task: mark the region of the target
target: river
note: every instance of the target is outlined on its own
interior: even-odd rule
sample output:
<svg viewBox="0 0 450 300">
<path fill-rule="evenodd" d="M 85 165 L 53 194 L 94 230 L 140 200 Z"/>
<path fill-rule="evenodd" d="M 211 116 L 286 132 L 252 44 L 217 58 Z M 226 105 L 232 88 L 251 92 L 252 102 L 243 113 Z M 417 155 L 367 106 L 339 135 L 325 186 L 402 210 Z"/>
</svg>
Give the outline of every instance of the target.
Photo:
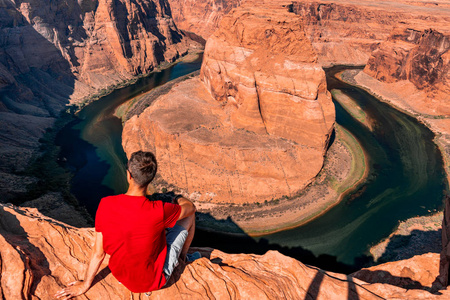
<svg viewBox="0 0 450 300">
<path fill-rule="evenodd" d="M 327 70 L 328 89 L 339 89 L 358 103 L 374 123 L 372 131 L 358 122 L 335 101 L 337 123 L 347 129 L 358 139 L 368 156 L 369 174 L 366 182 L 351 195 L 346 196 L 342 202 L 320 217 L 301 227 L 257 238 L 237 238 L 198 230 L 193 245 L 213 247 L 232 253 L 246 252 L 259 253 L 274 249 L 308 263 L 333 271 L 349 272 L 372 263 L 367 253 L 370 246 L 388 236 L 401 220 L 420 215 L 426 215 L 442 207 L 443 196 L 447 188 L 441 155 L 433 141 L 434 135 L 430 130 L 413 118 L 400 112 L 381 102 L 364 91 L 335 79 L 333 75 L 344 68 L 336 67 Z M 126 188 L 124 163 L 126 158 L 121 146 L 121 121 L 113 115 L 114 110 L 122 103 L 156 86 L 200 68 L 201 60 L 190 63 L 180 63 L 159 73 L 141 79 L 134 85 L 118 90 L 87 106 L 77 115 L 77 119 L 62 129 L 58 135 L 57 144 L 62 147 L 61 155 L 65 161 L 65 165 L 74 172 L 72 192 L 93 216 L 101 197 L 124 192 Z"/>
</svg>

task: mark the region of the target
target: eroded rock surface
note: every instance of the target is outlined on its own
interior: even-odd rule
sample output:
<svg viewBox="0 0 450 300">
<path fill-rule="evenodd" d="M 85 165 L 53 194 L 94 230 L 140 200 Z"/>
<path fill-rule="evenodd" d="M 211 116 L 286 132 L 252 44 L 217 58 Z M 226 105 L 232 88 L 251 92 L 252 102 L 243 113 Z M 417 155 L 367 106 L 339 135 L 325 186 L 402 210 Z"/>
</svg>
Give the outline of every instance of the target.
<svg viewBox="0 0 450 300">
<path fill-rule="evenodd" d="M 387 264 L 375 267 L 391 275 L 380 278 L 376 276 L 365 276 L 370 283 L 356 278 L 364 276 L 356 274 L 352 276 L 324 271 L 307 265 L 274 251 L 269 251 L 265 255 L 239 254 L 228 254 L 209 248 L 198 248 L 204 257 L 188 265 L 179 265 L 167 287 L 162 290 L 152 292 L 151 299 L 294 299 L 449 299 L 450 290 L 442 290 L 440 295 L 434 295 L 425 290 L 432 277 L 436 275 L 437 255 L 425 255 L 416 259 L 399 262 L 400 267 Z M 30 298 L 53 299 L 53 295 L 66 284 L 78 279 L 83 279 L 93 243 L 94 228 L 79 229 L 44 216 L 35 209 L 29 209 L 0 204 L 0 250 L 1 258 L 0 293 L 4 299 L 26 299 Z M 87 299 L 150 299 L 142 294 L 132 294 L 114 278 L 107 267 L 107 256 L 90 290 L 83 296 Z M 422 286 L 406 287 L 409 283 L 408 278 Z M 403 281 L 396 280 L 400 275 Z M 400 269 L 409 271 L 396 272 Z"/>
<path fill-rule="evenodd" d="M 364 72 L 372 77 L 385 84 L 385 87 L 405 94 L 405 101 L 414 111 L 425 114 L 450 116 L 450 36 L 432 29 L 421 31 L 410 28 L 401 28 L 393 31 L 388 39 L 375 50 L 369 60 Z M 406 91 L 399 88 L 400 83 Z M 409 98 L 407 93 L 411 94 Z"/>
<path fill-rule="evenodd" d="M 206 39 L 216 30 L 223 16 L 229 13 L 232 9 L 241 5 L 246 0 L 182 0 L 184 1 L 176 0 L 169 0 L 170 5 L 173 18 L 178 28 L 187 31 L 192 32 Z"/>
<path fill-rule="evenodd" d="M 326 66 L 336 64 L 359 65 L 365 65 L 372 52 L 382 42 L 388 38 L 392 30 L 399 25 L 420 30 L 432 28 L 439 31 L 443 26 L 447 27 L 450 22 L 450 5 L 445 1 L 433 1 L 423 0 L 411 1 L 407 0 L 385 1 L 373 1 L 367 0 L 355 1 L 347 0 L 339 1 L 317 0 L 290 1 L 292 11 L 301 16 L 305 25 L 307 35 L 310 39 L 322 65 Z M 180 22 L 181 29 L 192 31 L 202 36 L 206 39 L 213 33 L 220 19 L 233 8 L 243 4 L 252 2 L 255 7 L 260 6 L 260 2 L 252 0 L 239 0 L 213 1 L 207 0 L 182 2 L 190 9 L 183 9 L 180 1 L 170 0 L 175 19 Z M 286 3 L 290 3 L 282 0 L 276 0 L 271 2 Z"/>
<path fill-rule="evenodd" d="M 324 154 L 335 120 L 334 106 L 327 90 L 324 71 L 317 63 L 317 57 L 304 33 L 301 21 L 296 15 L 288 12 L 288 6 L 266 4 L 264 8 L 258 8 L 242 6 L 223 19 L 220 28 L 207 42 L 200 77 L 187 80 L 175 86 L 171 92 L 161 97 L 139 116 L 134 117 L 125 123 L 123 134 L 123 146 L 128 155 L 140 149 L 155 151 L 159 164 L 159 174 L 168 182 L 174 184 L 195 200 L 234 203 L 253 203 L 283 196 L 291 196 L 310 182 L 322 167 Z"/>
<path fill-rule="evenodd" d="M 444 1 L 435 1 L 433 5 L 427 5 L 428 1 L 408 1 L 404 0 L 390 1 L 371 1 L 367 0 L 357 1 L 322 1 L 296 1 L 293 6 L 293 11 L 303 17 L 307 29 L 307 33 L 318 55 L 322 65 L 342 64 L 351 65 L 365 65 L 374 49 L 390 35 L 391 31 L 398 26 L 405 26 L 418 29 L 431 28 L 438 29 L 443 26 L 447 27 L 450 20 L 449 14 L 450 8 Z"/>
<path fill-rule="evenodd" d="M 61 111 L 69 104 L 76 104 L 111 86 L 128 80 L 139 74 L 151 71 L 162 62 L 172 62 L 186 52 L 190 43 L 174 25 L 167 2 L 146 0 L 132 1 L 92 0 L 78 1 L 74 0 L 62 1 L 7 1 L 0 1 L 0 171 L 7 173 L 23 171 L 32 157 L 38 153 L 39 141 L 47 128 L 51 127 Z M 0 199 L 14 197 L 15 191 L 7 186 L 0 192 Z"/>
</svg>

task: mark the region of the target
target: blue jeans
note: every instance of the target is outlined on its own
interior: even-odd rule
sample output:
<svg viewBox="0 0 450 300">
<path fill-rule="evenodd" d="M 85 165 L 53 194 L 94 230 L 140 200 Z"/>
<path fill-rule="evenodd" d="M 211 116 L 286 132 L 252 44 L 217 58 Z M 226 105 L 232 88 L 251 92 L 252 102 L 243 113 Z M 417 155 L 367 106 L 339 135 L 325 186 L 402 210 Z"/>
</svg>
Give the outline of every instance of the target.
<svg viewBox="0 0 450 300">
<path fill-rule="evenodd" d="M 182 226 L 176 224 L 174 227 L 166 229 L 166 233 L 167 253 L 165 262 L 164 267 L 164 274 L 166 279 L 166 283 L 167 283 L 175 268 L 178 264 L 178 259 L 181 253 L 181 251 L 185 243 L 186 239 L 188 235 L 188 231 Z"/>
</svg>

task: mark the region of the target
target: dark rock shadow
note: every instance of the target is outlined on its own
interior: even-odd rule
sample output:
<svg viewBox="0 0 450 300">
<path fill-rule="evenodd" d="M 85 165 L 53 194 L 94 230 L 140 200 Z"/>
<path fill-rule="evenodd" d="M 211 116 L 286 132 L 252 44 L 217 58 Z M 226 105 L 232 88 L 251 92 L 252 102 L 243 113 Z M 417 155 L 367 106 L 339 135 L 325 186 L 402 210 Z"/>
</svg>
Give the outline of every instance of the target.
<svg viewBox="0 0 450 300">
<path fill-rule="evenodd" d="M 305 296 L 305 300 L 308 299 L 314 300 L 318 298 L 319 293 L 321 284 L 323 280 L 325 275 L 323 271 L 319 270 L 318 270 L 307 291 Z"/>
<path fill-rule="evenodd" d="M 362 256 L 355 259 L 354 264 L 351 265 L 339 262 L 335 256 L 324 254 L 317 256 L 310 251 L 300 246 L 296 247 L 288 247 L 270 243 L 267 239 L 262 238 L 257 241 L 248 235 L 235 223 L 229 218 L 225 220 L 217 220 L 209 214 L 205 214 L 197 213 L 198 217 L 202 217 L 202 225 L 205 219 L 212 223 L 215 220 L 222 228 L 226 228 L 231 234 L 206 230 L 204 227 L 200 228 L 197 227 L 192 246 L 197 247 L 205 246 L 217 249 L 227 253 L 243 253 L 264 255 L 268 250 L 275 250 L 285 255 L 300 261 L 306 264 L 318 267 L 324 270 L 347 274 L 352 273 L 364 267 L 368 267 L 373 265 L 373 258 L 368 256 Z"/>
<path fill-rule="evenodd" d="M 360 270 L 356 278 L 360 278 L 366 282 L 371 283 L 381 283 L 388 284 L 396 286 L 407 289 L 418 289 L 429 290 L 429 288 L 424 286 L 419 282 L 412 279 L 408 277 L 401 277 L 392 275 L 390 272 L 382 270 L 370 271 L 372 270 Z"/>
<path fill-rule="evenodd" d="M 383 254 L 377 261 L 378 264 L 387 262 L 403 260 L 411 258 L 417 255 L 421 255 L 427 253 L 440 253 L 442 248 L 441 242 L 442 236 L 442 231 L 440 228 L 439 230 L 429 231 L 413 230 L 410 235 L 394 235 L 390 240 Z"/>
<path fill-rule="evenodd" d="M 31 268 L 32 280 L 29 295 L 23 295 L 28 298 L 30 295 L 34 295 L 37 287 L 43 277 L 51 274 L 49 267 L 49 263 L 45 256 L 40 249 L 31 243 L 28 238 L 28 235 L 21 225 L 18 219 L 12 214 L 8 212 L 2 207 L 0 205 L 0 233 L 13 248 L 16 248 L 19 253 L 22 252 L 25 254 L 25 258 L 21 254 L 25 268 Z"/>
<path fill-rule="evenodd" d="M 0 104 L 0 153 L 0 171 L 22 175 L 24 169 L 33 156 L 42 154 L 46 149 L 39 149 L 39 140 L 45 129 L 50 127 L 54 121 L 66 107 L 73 92 L 76 79 L 72 72 L 71 62 L 75 66 L 79 65 L 75 57 L 75 51 L 71 41 L 81 41 L 86 35 L 80 18 L 82 10 L 76 0 L 69 0 L 60 5 L 43 3 L 34 3 L 28 11 L 31 22 L 40 22 L 34 27 L 18 9 L 23 4 L 29 1 L 17 1 L 5 0 L 0 5 L 0 38 L 2 46 L 0 48 Z M 0 199 L 7 199 L 13 203 L 14 197 L 22 197 L 23 193 L 17 192 L 13 185 L 0 190 Z M 50 42 L 57 38 L 60 44 L 56 45 Z M 29 176 L 40 177 L 35 174 L 24 174 Z"/>
<path fill-rule="evenodd" d="M 348 295 L 347 299 L 350 300 L 359 300 L 360 298 L 358 295 L 357 288 L 356 290 L 356 285 L 351 276 L 347 276 L 348 288 Z"/>
<path fill-rule="evenodd" d="M 104 267 L 101 271 L 96 274 L 92 283 L 91 288 L 101 281 L 102 280 L 106 278 L 107 276 L 111 274 L 111 271 L 108 266 L 106 267 Z"/>
</svg>

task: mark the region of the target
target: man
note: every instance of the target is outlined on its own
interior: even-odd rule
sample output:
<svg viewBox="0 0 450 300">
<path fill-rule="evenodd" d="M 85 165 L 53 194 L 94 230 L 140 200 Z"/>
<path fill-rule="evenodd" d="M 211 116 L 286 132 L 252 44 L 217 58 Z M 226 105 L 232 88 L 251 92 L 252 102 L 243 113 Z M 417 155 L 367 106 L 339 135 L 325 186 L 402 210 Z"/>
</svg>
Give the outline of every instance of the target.
<svg viewBox="0 0 450 300">
<path fill-rule="evenodd" d="M 86 271 L 84 280 L 73 282 L 54 296 L 58 298 L 67 299 L 83 294 L 89 289 L 106 253 L 110 255 L 109 268 L 116 279 L 133 292 L 138 293 L 149 292 L 162 288 L 167 282 L 178 263 L 178 259 L 185 260 L 188 250 L 193 238 L 195 229 L 195 207 L 191 201 L 179 196 L 174 199 L 175 204 L 158 201 L 151 201 L 146 198 L 147 185 L 153 180 L 157 170 L 156 157 L 150 152 L 139 151 L 132 154 L 127 165 L 127 180 L 129 184 L 128 191 L 124 194 L 102 198 L 97 211 L 95 223 L 95 242 L 89 265 Z"/>
</svg>

